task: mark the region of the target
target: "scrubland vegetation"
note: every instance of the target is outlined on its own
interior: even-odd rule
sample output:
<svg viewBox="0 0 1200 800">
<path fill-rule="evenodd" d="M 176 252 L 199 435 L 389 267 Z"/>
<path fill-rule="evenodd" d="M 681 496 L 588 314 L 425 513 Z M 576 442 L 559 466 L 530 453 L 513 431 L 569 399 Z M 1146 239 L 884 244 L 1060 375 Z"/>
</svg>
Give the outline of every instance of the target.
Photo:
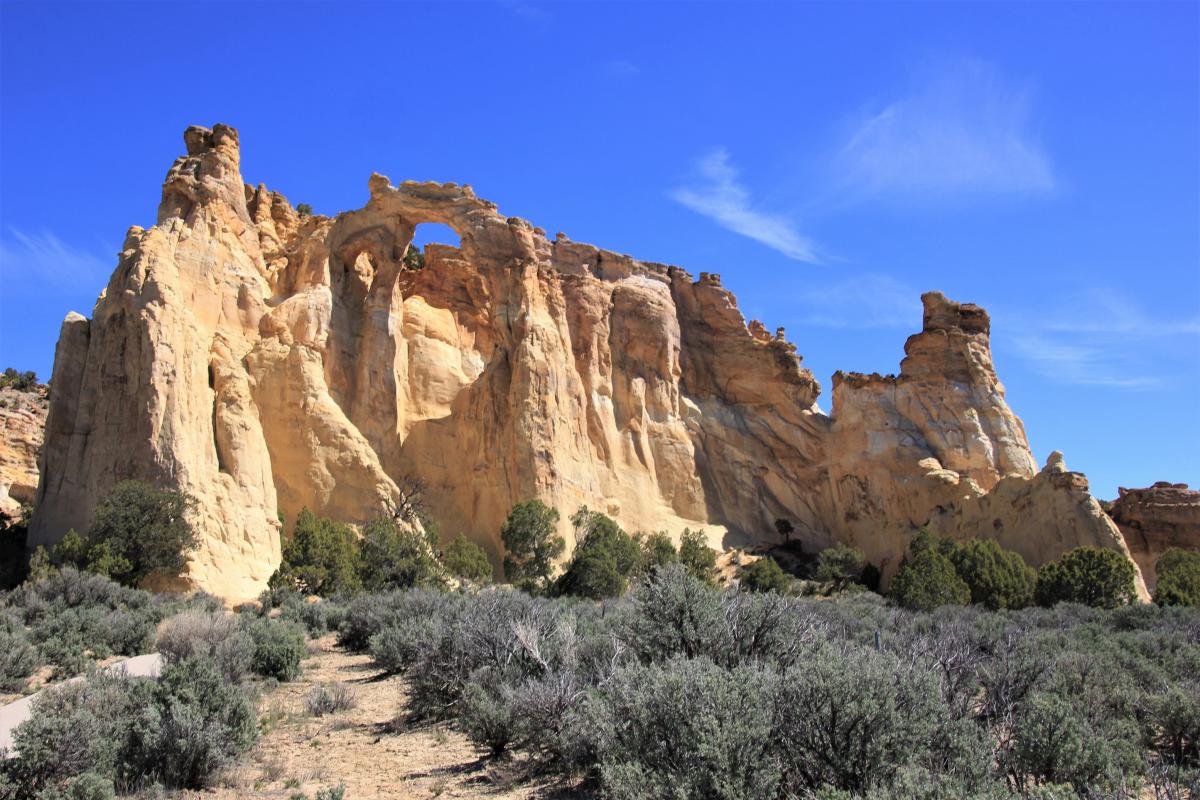
<svg viewBox="0 0 1200 800">
<path fill-rule="evenodd" d="M 991 541 L 951 542 L 916 535 L 886 597 L 875 593 L 879 572 L 850 546 L 805 555 L 795 542 L 744 565 L 732 587 L 719 585 L 716 554 L 699 531 L 687 531 L 677 548 L 666 534 L 627 534 L 608 516 L 582 508 L 570 517 L 577 544 L 559 571 L 558 512 L 536 501 L 517 505 L 501 533 L 510 585 L 496 586 L 484 551 L 459 536 L 445 547 L 398 515 L 355 530 L 304 512 L 284 546 L 284 561 L 261 600 L 230 614 L 213 598 L 153 595 L 76 566 L 93 567 L 128 583 L 173 563 L 191 541 L 179 524 L 187 499 L 126 484 L 119 488 L 136 515 L 103 503 L 86 535 L 39 555 L 32 575 L 0 601 L 0 683 L 19 692 L 48 664 L 56 678 L 83 672 L 108 657 L 158 651 L 165 662 L 160 681 L 95 673 L 45 692 L 15 736 L 15 755 L 0 766 L 0 797 L 97 798 L 201 787 L 246 754 L 259 736 L 258 696 L 299 675 L 307 638 L 334 633 L 341 648 L 368 654 L 381 672 L 403 676 L 410 719 L 450 721 L 490 758 L 530 775 L 552 776 L 567 794 L 612 798 L 1165 798 L 1193 798 L 1200 783 L 1200 555 L 1175 550 L 1162 557 L 1155 605 L 1134 604 L 1133 567 L 1115 552 L 1083 548 L 1035 571 Z M 355 694 L 343 684 L 319 684 L 303 697 L 311 717 L 354 712 Z"/>
</svg>

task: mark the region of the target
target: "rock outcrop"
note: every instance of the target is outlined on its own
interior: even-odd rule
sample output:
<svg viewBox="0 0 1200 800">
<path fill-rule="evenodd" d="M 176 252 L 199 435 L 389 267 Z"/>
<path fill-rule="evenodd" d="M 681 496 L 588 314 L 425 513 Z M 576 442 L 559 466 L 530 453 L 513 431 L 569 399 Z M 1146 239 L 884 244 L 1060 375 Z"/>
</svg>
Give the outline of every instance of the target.
<svg viewBox="0 0 1200 800">
<path fill-rule="evenodd" d="M 1137 489 L 1119 488 L 1119 498 L 1111 504 L 1110 514 L 1122 533 L 1134 560 L 1140 568 L 1148 587 L 1152 592 L 1156 584 L 1156 567 L 1158 559 L 1167 550 L 1173 548 L 1200 550 L 1200 491 L 1191 490 L 1183 483 L 1156 482 L 1152 487 Z"/>
<path fill-rule="evenodd" d="M 1130 549 L 1120 531 L 1089 491 L 1088 482 L 1084 474 L 1067 470 L 1061 453 L 1053 452 L 1040 472 L 1033 476 L 1010 475 L 997 482 L 989 492 L 968 496 L 936 512 L 928 524 L 929 529 L 936 534 L 963 541 L 972 538 L 993 538 L 1004 548 L 1018 552 L 1030 564 L 1039 565 L 1056 559 L 1072 548 L 1086 546 L 1114 549 L 1130 557 Z M 1136 588 L 1140 599 L 1149 600 L 1146 583 L 1140 573 L 1136 578 Z"/>
<path fill-rule="evenodd" d="M 38 455 L 42 446 L 47 408 L 46 386 L 42 385 L 25 392 L 10 388 L 0 389 L 0 524 L 20 516 L 22 507 L 33 505 L 38 484 Z"/>
<path fill-rule="evenodd" d="M 73 314 L 62 325 L 31 545 L 53 541 L 85 522 L 98 498 L 118 479 L 137 477 L 196 494 L 203 545 L 192 559 L 191 580 L 232 600 L 255 595 L 279 560 L 279 516 L 292 521 L 303 506 L 351 524 L 366 521 L 396 503 L 399 480 L 420 477 L 441 532 L 466 532 L 499 560 L 498 530 L 513 502 L 538 497 L 567 514 L 582 504 L 607 511 L 630 530 L 705 529 L 714 543 L 731 546 L 775 539 L 774 519 L 789 518 L 806 546 L 852 541 L 888 573 L 893 571 L 914 528 L 1009 481 L 1039 481 L 1020 422 L 1008 408 L 991 362 L 986 312 L 927 293 L 923 331 L 909 339 L 900 376 L 835 375 L 831 415 L 815 405 L 821 388 L 782 334 L 745 320 L 718 276 L 638 260 L 535 229 L 457 184 L 401 183 L 373 174 L 366 207 L 331 217 L 300 214 L 278 193 L 241 184 L 237 132 L 222 125 L 186 131 L 187 152 L 169 170 L 155 227 L 130 229 L 117 269 L 89 319 Z M 460 246 L 429 245 L 422 269 L 408 269 L 404 259 L 419 223 L 450 225 Z M 1079 515 L 1029 534 L 1085 543 L 1106 541 L 1105 521 Z M 1038 559 L 1056 546 L 1024 548 Z"/>
</svg>

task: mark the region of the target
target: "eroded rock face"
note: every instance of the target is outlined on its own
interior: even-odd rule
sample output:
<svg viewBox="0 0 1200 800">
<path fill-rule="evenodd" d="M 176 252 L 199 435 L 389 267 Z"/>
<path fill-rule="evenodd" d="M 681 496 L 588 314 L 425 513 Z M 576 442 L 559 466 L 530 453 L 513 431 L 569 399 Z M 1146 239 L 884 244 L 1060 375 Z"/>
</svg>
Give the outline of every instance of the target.
<svg viewBox="0 0 1200 800">
<path fill-rule="evenodd" d="M 374 174 L 366 207 L 332 217 L 300 216 L 280 194 L 241 184 L 237 132 L 221 125 L 187 130 L 187 152 L 168 173 L 157 226 L 130 231 L 121 260 L 90 319 L 68 316 L 58 347 L 32 545 L 55 541 L 71 526 L 82 527 L 99 497 L 118 480 L 136 477 L 196 494 L 203 542 L 189 573 L 195 584 L 234 600 L 259 592 L 279 560 L 279 514 L 292 521 L 302 507 L 350 523 L 366 522 L 396 501 L 398 479 L 415 474 L 426 482 L 433 516 L 447 536 L 466 531 L 498 561 L 500 525 L 513 503 L 537 497 L 563 511 L 563 534 L 571 541 L 567 517 L 579 504 L 606 511 L 629 530 L 706 529 L 714 544 L 737 545 L 775 539 L 774 519 L 789 518 L 806 546 L 852 541 L 890 574 L 914 529 L 953 504 L 978 498 L 1007 478 L 1032 480 L 1036 470 L 1020 423 L 1007 407 L 991 363 L 986 312 L 926 294 L 923 331 L 909 339 L 899 377 L 835 375 L 832 414 L 815 406 L 820 387 L 782 334 L 745 320 L 718 276 L 649 263 L 544 233 L 475 196 L 469 186 L 390 182 Z M 429 245 L 423 270 L 405 269 L 403 259 L 418 223 L 446 223 L 460 235 L 460 247 Z M 1082 544 L 1102 534 L 1074 529 Z"/>
<path fill-rule="evenodd" d="M 19 391 L 10 388 L 0 389 L 0 524 L 20 516 L 22 507 L 33 505 L 38 483 L 38 455 L 42 446 L 47 409 L 46 386 L 40 386 L 31 391 Z"/>
<path fill-rule="evenodd" d="M 1156 584 L 1156 567 L 1158 559 L 1167 550 L 1173 548 L 1200 550 L 1200 491 L 1191 490 L 1183 483 L 1156 482 L 1152 487 L 1137 489 L 1119 488 L 1119 496 L 1110 509 L 1111 517 L 1118 526 L 1151 592 Z"/>
</svg>

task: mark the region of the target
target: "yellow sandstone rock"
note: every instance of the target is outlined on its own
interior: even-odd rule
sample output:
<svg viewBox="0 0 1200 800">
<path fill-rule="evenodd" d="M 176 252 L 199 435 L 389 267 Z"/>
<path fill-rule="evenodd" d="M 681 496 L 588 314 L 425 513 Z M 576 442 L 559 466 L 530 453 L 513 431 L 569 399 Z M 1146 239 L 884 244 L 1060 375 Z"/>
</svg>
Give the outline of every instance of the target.
<svg viewBox="0 0 1200 800">
<path fill-rule="evenodd" d="M 499 529 L 513 503 L 537 497 L 563 511 L 562 533 L 571 541 L 567 516 L 580 505 L 607 511 L 629 530 L 703 528 L 716 546 L 777 540 L 777 517 L 792 520 L 799 540 L 814 549 L 840 540 L 856 544 L 891 574 L 916 527 L 933 521 L 947 534 L 999 536 L 1037 564 L 1074 544 L 1103 544 L 1121 549 L 1104 514 L 1067 511 L 1044 519 L 1036 509 L 1003 517 L 1004 532 L 983 523 L 997 515 L 986 492 L 1032 483 L 1039 487 L 1020 496 L 1058 514 L 1070 501 L 1087 504 L 1086 483 L 1037 473 L 1020 421 L 1010 412 L 993 370 L 983 309 L 926 294 L 923 332 L 909 338 L 899 377 L 835 374 L 831 415 L 815 405 L 821 388 L 781 332 L 746 323 L 719 276 L 655 264 L 577 243 L 504 216 L 467 185 L 401 183 L 373 174 L 365 207 L 333 217 L 299 215 L 282 195 L 242 184 L 236 130 L 220 125 L 186 131 L 187 154 L 167 174 L 157 225 L 131 229 L 116 270 L 89 319 L 73 314 L 63 322 L 30 546 L 57 541 L 70 527 L 83 528 L 105 490 L 126 477 L 179 488 L 199 498 L 195 521 L 203 544 L 193 556 L 188 578 L 197 585 L 233 601 L 255 597 L 279 561 L 279 515 L 293 521 L 302 507 L 350 523 L 364 523 L 397 501 L 398 482 L 416 475 L 426 483 L 433 517 L 447 536 L 464 531 L 500 561 Z M 419 223 L 447 224 L 461 239 L 459 247 L 429 245 L 423 269 L 405 269 L 404 256 Z"/>
</svg>

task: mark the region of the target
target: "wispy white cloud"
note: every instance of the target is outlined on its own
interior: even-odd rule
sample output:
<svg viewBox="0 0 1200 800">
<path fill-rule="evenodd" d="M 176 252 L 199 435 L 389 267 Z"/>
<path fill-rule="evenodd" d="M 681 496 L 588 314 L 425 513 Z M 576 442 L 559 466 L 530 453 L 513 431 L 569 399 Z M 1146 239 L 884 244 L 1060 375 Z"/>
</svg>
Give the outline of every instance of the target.
<svg viewBox="0 0 1200 800">
<path fill-rule="evenodd" d="M 115 266 L 116 256 L 105 254 L 105 248 L 84 249 L 65 242 L 52 232 L 45 230 L 30 233 L 9 227 L 0 238 L 0 274 L 4 285 L 30 283 L 49 284 L 66 289 L 77 289 L 81 284 L 98 287 Z"/>
<path fill-rule="evenodd" d="M 796 296 L 794 304 L 802 324 L 820 327 L 841 328 L 892 328 L 909 329 L 920 325 L 922 310 L 919 291 L 908 285 L 887 275 L 871 273 L 849 277 L 826 286 L 806 289 Z"/>
<path fill-rule="evenodd" d="M 1008 84 L 994 67 L 978 61 L 943 62 L 936 74 L 916 90 L 859 118 L 832 162 L 839 183 L 852 194 L 930 197 L 971 193 L 1041 193 L 1054 189 L 1055 178 L 1051 163 L 1029 127 L 1030 94 L 1025 89 Z"/>
<path fill-rule="evenodd" d="M 1069 297 L 1065 308 L 1041 323 L 1045 330 L 1079 334 L 1118 334 L 1137 337 L 1200 334 L 1200 315 L 1181 319 L 1151 314 L 1129 298 L 1107 288 L 1091 288 Z"/>
<path fill-rule="evenodd" d="M 1019 355 L 1039 373 L 1055 382 L 1075 385 L 1096 386 L 1130 390 L 1150 390 L 1162 385 L 1162 379 L 1137 374 L 1118 351 L 1103 347 L 1065 342 L 1059 337 L 1031 334 L 1012 337 L 1011 341 Z"/>
<path fill-rule="evenodd" d="M 694 211 L 711 218 L 723 227 L 757 241 L 791 258 L 804 262 L 817 263 L 819 259 L 813 242 L 799 233 L 790 220 L 783 216 L 762 211 L 754 207 L 749 192 L 739 179 L 739 175 L 730 162 L 729 153 L 723 148 L 717 148 L 701 159 L 696 166 L 700 181 L 694 185 L 673 190 L 670 195 L 673 199 Z"/>
</svg>

